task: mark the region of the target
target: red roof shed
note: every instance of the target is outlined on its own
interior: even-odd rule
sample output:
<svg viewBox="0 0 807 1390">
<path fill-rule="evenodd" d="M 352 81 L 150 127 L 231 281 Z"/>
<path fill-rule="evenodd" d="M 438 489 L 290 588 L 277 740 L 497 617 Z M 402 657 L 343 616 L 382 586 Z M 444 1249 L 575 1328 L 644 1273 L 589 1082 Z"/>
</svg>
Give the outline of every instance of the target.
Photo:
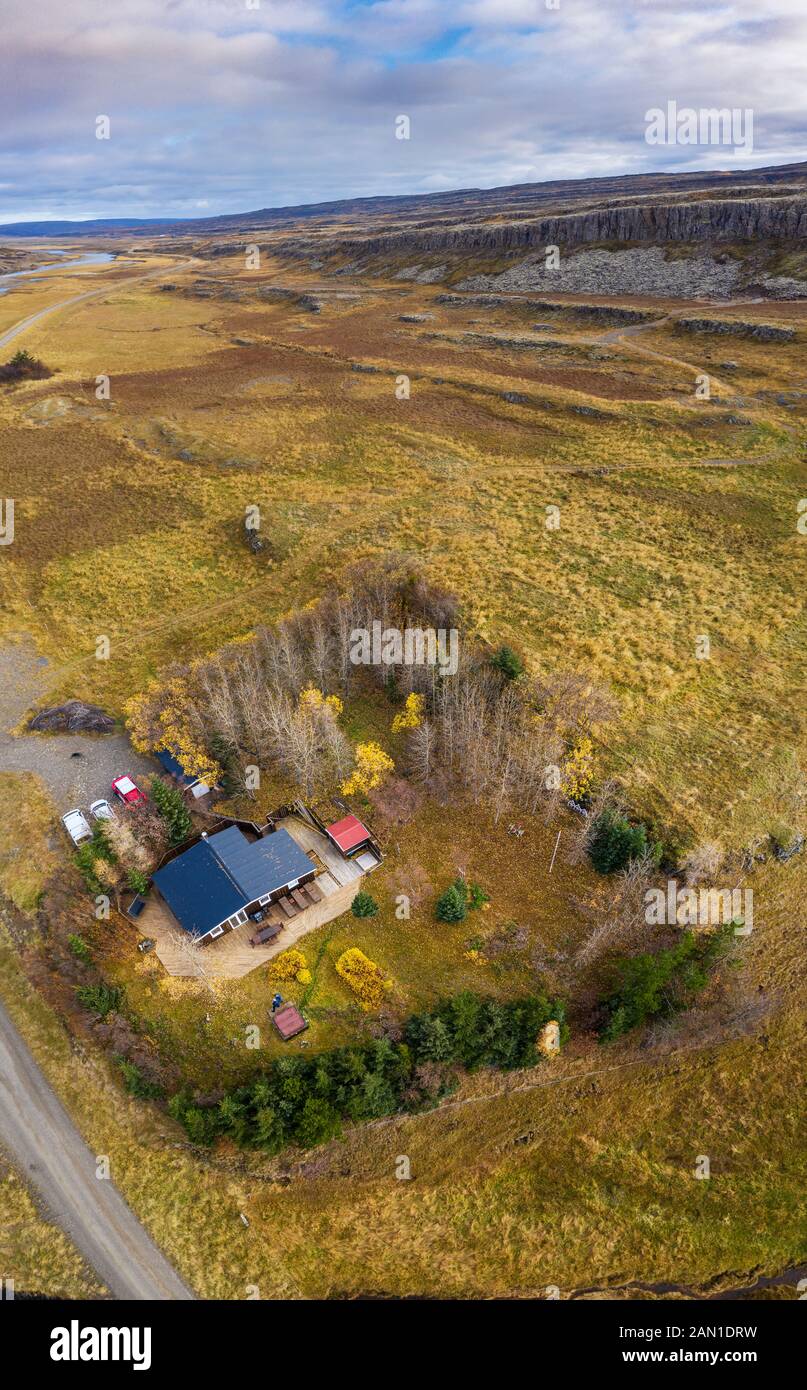
<svg viewBox="0 0 807 1390">
<path fill-rule="evenodd" d="M 327 833 L 343 854 L 347 854 L 354 849 L 368 841 L 371 837 L 367 828 L 353 815 L 349 815 L 341 820 L 327 827 Z"/>
</svg>

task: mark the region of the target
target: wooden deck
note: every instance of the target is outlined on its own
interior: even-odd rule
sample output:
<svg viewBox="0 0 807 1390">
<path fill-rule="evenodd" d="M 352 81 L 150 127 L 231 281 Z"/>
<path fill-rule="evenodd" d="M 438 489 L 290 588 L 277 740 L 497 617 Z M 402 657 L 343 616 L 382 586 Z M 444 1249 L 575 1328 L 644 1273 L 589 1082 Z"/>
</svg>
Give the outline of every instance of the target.
<svg viewBox="0 0 807 1390">
<path fill-rule="evenodd" d="M 307 854 L 312 855 L 320 871 L 315 881 L 322 895 L 322 901 L 310 905 L 286 921 L 277 937 L 263 945 L 252 948 L 249 938 L 259 930 L 259 924 L 250 921 L 193 952 L 185 946 L 186 937 L 165 903 L 152 891 L 137 922 L 141 935 L 155 939 L 155 953 L 170 975 L 187 978 L 241 978 L 301 940 L 306 934 L 347 912 L 365 876 L 354 862 L 343 860 L 322 834 L 296 817 L 290 817 L 281 823 Z"/>
</svg>

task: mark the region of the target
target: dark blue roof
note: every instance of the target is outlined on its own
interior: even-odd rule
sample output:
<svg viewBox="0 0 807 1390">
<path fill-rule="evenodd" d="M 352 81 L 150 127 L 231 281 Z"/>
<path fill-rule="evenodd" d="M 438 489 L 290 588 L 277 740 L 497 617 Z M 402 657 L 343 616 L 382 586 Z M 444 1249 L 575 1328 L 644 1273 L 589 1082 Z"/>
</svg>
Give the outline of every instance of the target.
<svg viewBox="0 0 807 1390">
<path fill-rule="evenodd" d="M 154 874 L 153 881 L 181 926 L 195 937 L 203 936 L 213 927 L 260 897 L 274 892 L 313 871 L 312 862 L 288 833 L 281 828 L 252 844 L 237 827 L 232 826 L 198 842 Z"/>
<path fill-rule="evenodd" d="M 218 859 L 212 844 L 212 839 L 201 840 L 155 873 L 153 880 L 180 925 L 195 937 L 201 936 L 241 908 L 249 901 Z"/>
<path fill-rule="evenodd" d="M 249 842 L 237 827 L 231 826 L 212 837 L 216 852 L 223 864 L 245 893 L 248 903 L 312 872 L 312 862 L 285 829 L 280 828 L 255 842 Z"/>
<path fill-rule="evenodd" d="M 166 749 L 159 749 L 155 751 L 157 759 L 165 770 L 170 774 L 175 776 L 187 785 L 194 784 L 198 779 L 187 774 L 175 755 Z"/>
</svg>

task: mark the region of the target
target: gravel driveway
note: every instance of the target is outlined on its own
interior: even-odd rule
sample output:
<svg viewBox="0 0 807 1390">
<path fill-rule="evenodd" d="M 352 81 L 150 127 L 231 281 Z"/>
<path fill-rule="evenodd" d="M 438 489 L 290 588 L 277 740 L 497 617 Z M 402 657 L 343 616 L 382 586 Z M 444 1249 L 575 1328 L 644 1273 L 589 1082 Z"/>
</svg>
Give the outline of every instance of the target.
<svg viewBox="0 0 807 1390">
<path fill-rule="evenodd" d="M 47 700 L 48 668 L 30 643 L 8 644 L 0 650 L 0 772 L 33 772 L 40 777 L 54 799 L 59 814 L 78 806 L 86 810 L 91 801 L 103 797 L 111 799 L 111 781 L 125 772 L 143 781 L 159 769 L 155 761 L 135 752 L 125 734 L 99 735 L 77 734 L 15 734 L 11 732 L 34 705 Z"/>
</svg>

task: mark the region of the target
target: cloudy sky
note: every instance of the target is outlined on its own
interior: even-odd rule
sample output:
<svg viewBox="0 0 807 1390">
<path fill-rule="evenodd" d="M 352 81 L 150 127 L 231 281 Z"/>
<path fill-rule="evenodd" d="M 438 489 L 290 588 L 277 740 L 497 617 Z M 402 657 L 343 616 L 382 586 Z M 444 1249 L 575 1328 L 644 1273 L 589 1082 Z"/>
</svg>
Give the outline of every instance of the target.
<svg viewBox="0 0 807 1390">
<path fill-rule="evenodd" d="M 39 218 L 113 216 L 198 216 L 357 195 L 388 194 L 672 168 L 752 167 L 807 158 L 807 0 L 27 0 L 0 0 L 0 222 Z M 738 156 L 722 146 L 649 146 L 645 140 L 645 112 L 670 100 L 686 107 L 752 108 L 755 150 Z M 394 138 L 398 115 L 410 116 L 411 139 Z M 110 140 L 96 139 L 97 116 L 109 117 Z"/>
</svg>

